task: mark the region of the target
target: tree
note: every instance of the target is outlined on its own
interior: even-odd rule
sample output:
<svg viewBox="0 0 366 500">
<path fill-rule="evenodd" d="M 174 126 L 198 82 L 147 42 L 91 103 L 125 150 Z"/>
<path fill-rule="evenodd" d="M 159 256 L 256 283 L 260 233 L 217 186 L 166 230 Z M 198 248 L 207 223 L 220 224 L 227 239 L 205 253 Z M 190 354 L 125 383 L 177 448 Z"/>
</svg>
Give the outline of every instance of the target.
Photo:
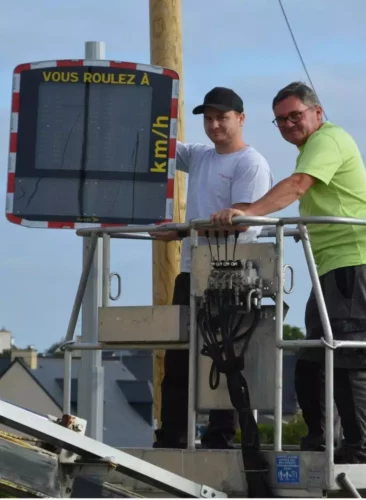
<svg viewBox="0 0 366 500">
<path fill-rule="evenodd" d="M 62 345 L 64 341 L 63 338 L 61 341 L 55 342 L 49 347 L 44 351 L 44 355 L 48 356 L 59 357 L 63 357 L 64 355 L 64 353 L 63 352 L 59 350 L 60 345 Z"/>
<path fill-rule="evenodd" d="M 283 339 L 286 340 L 301 340 L 305 339 L 305 337 L 302 331 L 299 327 L 286 324 L 285 324 L 283 328 Z"/>
</svg>

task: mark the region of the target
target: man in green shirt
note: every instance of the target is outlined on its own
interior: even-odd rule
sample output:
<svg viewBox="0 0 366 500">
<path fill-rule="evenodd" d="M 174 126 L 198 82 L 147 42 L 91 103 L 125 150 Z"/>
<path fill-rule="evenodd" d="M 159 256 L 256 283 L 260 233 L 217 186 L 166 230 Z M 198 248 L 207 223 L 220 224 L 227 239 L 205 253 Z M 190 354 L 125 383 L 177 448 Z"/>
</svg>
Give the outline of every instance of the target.
<svg viewBox="0 0 366 500">
<path fill-rule="evenodd" d="M 334 216 L 366 219 L 366 173 L 360 152 L 353 138 L 343 129 L 328 122 L 323 123 L 323 112 L 316 94 L 303 83 L 294 82 L 278 92 L 273 101 L 274 121 L 284 139 L 298 147 L 299 152 L 294 173 L 273 187 L 266 195 L 243 210 L 230 208 L 212 214 L 211 221 L 227 226 L 235 215 L 264 216 L 283 209 L 299 199 L 299 212 L 302 217 L 315 216 Z M 366 340 L 366 226 L 313 224 L 308 226 L 311 244 L 335 340 Z M 335 452 L 335 462 L 340 463 L 366 463 L 366 350 L 336 349 L 334 355 L 334 395 L 344 434 L 341 448 Z M 308 428 L 308 434 L 302 441 L 302 450 L 323 450 L 324 444 L 324 349 L 307 349 L 301 350 L 297 363 L 295 381 L 298 401 Z M 306 339 L 318 339 L 324 335 L 317 306 L 312 290 L 305 311 Z"/>
</svg>

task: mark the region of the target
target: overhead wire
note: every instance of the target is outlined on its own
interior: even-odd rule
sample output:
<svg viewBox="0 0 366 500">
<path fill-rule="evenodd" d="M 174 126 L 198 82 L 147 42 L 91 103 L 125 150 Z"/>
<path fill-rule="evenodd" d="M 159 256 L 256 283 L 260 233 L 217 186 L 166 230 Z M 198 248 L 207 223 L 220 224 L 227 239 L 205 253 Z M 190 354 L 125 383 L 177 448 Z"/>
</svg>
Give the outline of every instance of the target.
<svg viewBox="0 0 366 500">
<path fill-rule="evenodd" d="M 286 23 L 293 42 L 298 55 L 311 87 L 318 97 L 320 103 L 320 101 L 319 96 L 312 81 L 312 80 L 306 65 L 300 49 L 297 42 L 293 31 L 284 7 L 282 1 L 283 0 L 278 0 L 279 5 Z M 323 112 L 326 119 L 327 121 L 328 119 L 327 115 L 323 107 Z"/>
</svg>

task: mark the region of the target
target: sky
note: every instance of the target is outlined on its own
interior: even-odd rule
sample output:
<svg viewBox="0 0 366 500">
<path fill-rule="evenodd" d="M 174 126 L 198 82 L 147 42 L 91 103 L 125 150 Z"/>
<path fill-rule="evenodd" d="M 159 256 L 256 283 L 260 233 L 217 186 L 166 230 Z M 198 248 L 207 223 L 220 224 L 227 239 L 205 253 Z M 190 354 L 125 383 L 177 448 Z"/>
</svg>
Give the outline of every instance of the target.
<svg viewBox="0 0 366 500">
<path fill-rule="evenodd" d="M 107 59 L 149 63 L 149 0 L 61 0 L 3 0 L 0 25 L 0 122 L 0 204 L 3 208 L 0 212 L 0 326 L 12 331 L 16 345 L 22 347 L 34 345 L 40 352 L 65 335 L 81 271 L 82 239 L 69 230 L 30 229 L 10 224 L 5 217 L 5 206 L 12 71 L 20 63 L 53 59 L 84 58 L 84 41 L 105 41 Z M 182 0 L 185 136 L 187 142 L 209 142 L 203 131 L 202 118 L 192 115 L 193 106 L 201 103 L 206 92 L 215 86 L 231 87 L 243 97 L 247 116 L 243 138 L 267 158 L 277 182 L 293 172 L 297 149 L 284 141 L 272 123 L 271 101 L 278 90 L 294 80 L 306 81 L 306 76 L 296 52 L 277 0 Z M 282 0 L 313 83 L 330 121 L 344 127 L 356 140 L 365 159 L 365 124 L 366 36 L 364 24 L 366 17 L 366 0 Z M 151 242 L 114 240 L 111 246 L 111 271 L 120 273 L 123 284 L 122 297 L 112 305 L 148 305 L 152 303 Z M 310 282 L 301 246 L 290 240 L 286 242 L 285 263 L 293 265 L 295 272 L 295 290 L 285 298 L 290 308 L 286 322 L 303 328 L 304 307 L 310 290 Z M 276 215 L 297 215 L 297 203 Z"/>
</svg>

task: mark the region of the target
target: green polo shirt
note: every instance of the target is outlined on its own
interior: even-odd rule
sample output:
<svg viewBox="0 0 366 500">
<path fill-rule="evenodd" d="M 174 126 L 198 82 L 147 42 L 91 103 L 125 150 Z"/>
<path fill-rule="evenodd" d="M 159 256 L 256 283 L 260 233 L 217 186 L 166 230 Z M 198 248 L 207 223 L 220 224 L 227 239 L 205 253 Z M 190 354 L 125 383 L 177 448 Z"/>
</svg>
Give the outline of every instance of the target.
<svg viewBox="0 0 366 500">
<path fill-rule="evenodd" d="M 348 217 L 366 219 L 366 173 L 360 152 L 353 138 L 342 128 L 327 122 L 322 125 L 320 129 L 310 136 L 306 143 L 301 147 L 297 160 L 295 173 L 305 173 L 319 180 L 300 198 L 299 212 L 301 217 L 316 216 L 325 216 Z M 337 268 L 366 264 L 366 226 L 323 224 L 309 225 L 310 240 L 319 276 Z"/>
</svg>

